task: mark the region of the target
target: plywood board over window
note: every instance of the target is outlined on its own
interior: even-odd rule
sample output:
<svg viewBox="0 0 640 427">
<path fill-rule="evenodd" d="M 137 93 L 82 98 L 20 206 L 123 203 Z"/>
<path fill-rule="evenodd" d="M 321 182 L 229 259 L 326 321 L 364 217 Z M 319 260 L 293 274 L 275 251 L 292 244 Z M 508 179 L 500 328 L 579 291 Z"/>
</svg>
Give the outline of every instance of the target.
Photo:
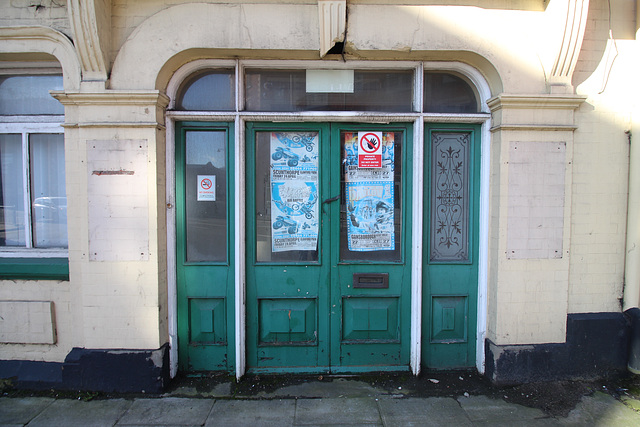
<svg viewBox="0 0 640 427">
<path fill-rule="evenodd" d="M 143 261 L 149 258 L 149 214 L 147 180 L 147 140 L 110 140 L 108 141 L 87 141 L 88 182 L 89 236 L 90 261 Z"/>
<path fill-rule="evenodd" d="M 562 258 L 564 215 L 566 142 L 511 142 L 509 148 L 508 189 L 507 257 L 511 259 L 553 259 Z"/>
</svg>

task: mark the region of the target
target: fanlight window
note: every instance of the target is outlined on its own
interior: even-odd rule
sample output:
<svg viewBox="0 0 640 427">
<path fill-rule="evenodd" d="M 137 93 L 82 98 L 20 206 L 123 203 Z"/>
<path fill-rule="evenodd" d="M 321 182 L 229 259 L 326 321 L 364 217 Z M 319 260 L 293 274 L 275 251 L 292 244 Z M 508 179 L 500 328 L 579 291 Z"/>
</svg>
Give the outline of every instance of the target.
<svg viewBox="0 0 640 427">
<path fill-rule="evenodd" d="M 180 89 L 179 95 L 176 101 L 176 109 L 181 110 L 212 111 L 235 111 L 235 73 L 233 69 L 219 69 L 196 73 L 184 81 Z"/>
<path fill-rule="evenodd" d="M 450 73 L 427 71 L 424 76 L 424 112 L 433 113 L 475 113 L 480 111 L 475 91 L 469 83 L 463 78 L 457 75 Z"/>
</svg>

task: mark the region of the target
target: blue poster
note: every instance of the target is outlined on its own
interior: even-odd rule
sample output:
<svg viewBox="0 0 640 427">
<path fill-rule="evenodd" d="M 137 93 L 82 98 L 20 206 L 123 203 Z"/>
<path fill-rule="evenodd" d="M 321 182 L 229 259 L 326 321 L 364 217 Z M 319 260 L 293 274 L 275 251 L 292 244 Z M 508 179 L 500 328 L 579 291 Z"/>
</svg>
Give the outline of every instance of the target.
<svg viewBox="0 0 640 427">
<path fill-rule="evenodd" d="M 348 250 L 357 252 L 387 250 L 395 250 L 394 203 L 394 133 L 383 133 L 382 162 L 382 168 L 358 168 L 358 140 L 357 133 L 351 134 L 346 133 L 345 138 L 345 194 L 347 213 L 347 228 Z"/>
<path fill-rule="evenodd" d="M 272 246 L 272 252 L 280 252 L 294 250 L 313 250 L 317 249 L 319 208 L 318 197 L 318 132 L 273 132 L 271 136 L 270 147 L 271 163 L 270 167 Z"/>
</svg>

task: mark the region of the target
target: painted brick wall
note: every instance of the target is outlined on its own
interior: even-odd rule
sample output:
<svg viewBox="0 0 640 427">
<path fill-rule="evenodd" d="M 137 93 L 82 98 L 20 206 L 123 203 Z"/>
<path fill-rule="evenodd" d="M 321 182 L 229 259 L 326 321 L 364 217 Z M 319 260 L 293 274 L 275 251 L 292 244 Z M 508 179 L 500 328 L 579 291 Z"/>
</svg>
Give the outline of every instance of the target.
<svg viewBox="0 0 640 427">
<path fill-rule="evenodd" d="M 569 313 L 620 311 L 624 274 L 629 142 L 625 132 L 631 128 L 631 111 L 637 110 L 638 89 L 636 85 L 639 54 L 635 37 L 635 9 L 632 1 L 612 2 L 611 19 L 613 39 L 609 39 L 609 7 L 606 1 L 591 1 L 589 20 L 574 80 L 578 93 L 587 95 L 588 99 L 576 115 L 578 129 L 575 134 L 573 180 L 572 230 L 569 299 Z"/>
<path fill-rule="evenodd" d="M 4 0 L 2 3 L 2 12 L 0 15 L 0 26 L 33 25 L 41 25 L 50 27 L 59 31 L 69 36 L 71 35 L 66 5 L 67 0 L 41 0 L 37 1 L 29 0 Z"/>
<path fill-rule="evenodd" d="M 135 166 L 139 184 L 147 187 L 141 192 L 130 188 L 126 185 L 111 187 L 107 199 L 126 200 L 133 198 L 137 200 L 143 195 L 143 208 L 139 209 L 120 207 L 117 213 L 119 223 L 145 223 L 143 228 L 145 249 L 141 252 L 133 252 L 128 240 L 101 238 L 96 241 L 90 225 L 103 223 L 108 230 L 113 222 L 102 214 L 110 209 L 107 200 L 101 210 L 99 201 L 85 191 L 91 187 L 88 182 L 91 172 L 81 167 L 79 173 L 83 174 L 82 181 L 88 184 L 79 195 L 84 209 L 89 201 L 93 200 L 94 206 L 88 208 L 89 220 L 88 235 L 83 235 L 81 240 L 87 244 L 80 259 L 76 260 L 81 266 L 82 274 L 77 279 L 82 281 L 84 328 L 86 348 L 136 348 L 155 349 L 162 344 L 159 340 L 159 288 L 166 285 L 166 281 L 158 277 L 157 224 L 157 211 L 148 207 L 157 206 L 155 165 L 156 157 L 154 151 L 155 145 L 153 129 L 145 130 L 136 129 L 115 131 L 105 128 L 101 133 L 111 133 L 110 137 L 101 141 L 111 141 L 115 148 L 131 145 L 131 141 L 146 141 L 137 145 L 133 153 L 124 150 L 125 157 L 134 158 L 141 144 L 145 152 L 140 157 L 145 161 Z M 81 135 L 80 142 L 88 147 L 91 140 L 85 140 Z M 92 256 L 92 248 L 97 248 L 100 256 Z"/>
<path fill-rule="evenodd" d="M 20 337 L 16 334 L 4 341 L 9 341 L 14 343 L 0 344 L 0 358 L 6 360 L 16 359 L 61 362 L 73 346 L 77 345 L 76 327 L 79 323 L 75 312 L 77 297 L 71 291 L 71 286 L 69 282 L 52 281 L 28 281 L 30 282 L 5 280 L 0 282 L 0 294 L 3 301 L 3 309 L 16 304 L 24 307 L 24 303 L 29 304 L 34 300 L 46 302 L 53 305 L 54 323 L 50 319 L 34 316 L 27 316 L 26 319 L 31 325 L 18 327 Z M 30 330 L 45 332 L 46 327 L 55 327 L 56 338 L 54 342 L 46 342 L 41 339 L 34 340 L 35 336 L 29 333 Z M 16 313 L 16 316 L 7 317 L 5 321 L 14 325 L 6 328 L 15 329 L 15 323 L 20 321 L 20 316 L 25 320 L 24 313 Z M 42 338 L 43 334 L 37 333 Z M 20 340 L 24 343 L 16 343 Z"/>
<path fill-rule="evenodd" d="M 492 165 L 492 187 L 490 235 L 490 259 L 488 299 L 488 338 L 499 344 L 531 344 L 557 342 L 564 342 L 566 326 L 569 254 L 568 247 L 570 232 L 568 215 L 571 201 L 571 165 L 572 135 L 570 131 L 505 131 L 494 134 Z M 510 165 L 515 146 L 526 147 L 530 150 L 542 150 L 541 155 L 532 156 L 526 160 L 530 163 L 524 170 L 544 171 L 545 167 L 546 152 L 560 145 L 566 144 L 566 152 L 554 160 L 556 173 L 565 173 L 564 191 L 558 190 L 555 199 L 564 193 L 562 203 L 544 208 L 544 203 L 526 199 L 525 205 L 541 207 L 540 217 L 555 217 L 558 224 L 563 224 L 559 230 L 557 225 L 536 227 L 545 241 L 556 245 L 551 254 L 548 250 L 543 257 L 532 240 L 509 237 L 509 233 L 519 229 L 520 222 L 529 220 L 527 211 L 509 208 L 511 198 L 521 199 L 524 193 L 520 187 L 525 184 L 527 191 L 536 189 L 536 185 L 525 181 L 519 186 L 514 186 L 512 182 L 520 180 L 519 167 Z M 529 122 L 528 113 L 524 110 L 520 116 L 512 115 L 510 123 Z M 521 256 L 516 257 L 507 253 L 514 243 L 518 243 Z M 558 232 L 562 241 L 560 253 L 556 253 Z M 543 116 L 537 125 L 542 125 L 552 119 Z M 523 159 L 518 153 L 514 160 Z"/>
</svg>

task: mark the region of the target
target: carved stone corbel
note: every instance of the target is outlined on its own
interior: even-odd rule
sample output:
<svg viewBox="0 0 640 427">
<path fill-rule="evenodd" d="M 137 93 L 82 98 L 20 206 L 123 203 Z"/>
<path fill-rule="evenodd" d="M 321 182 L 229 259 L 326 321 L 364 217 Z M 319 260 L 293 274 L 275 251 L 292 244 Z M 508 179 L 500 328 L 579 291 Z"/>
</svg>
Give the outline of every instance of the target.
<svg viewBox="0 0 640 427">
<path fill-rule="evenodd" d="M 82 67 L 82 82 L 89 82 L 96 81 L 106 82 L 108 75 L 109 32 L 111 16 L 111 0 L 68 0 L 68 7 L 69 18 L 75 47 Z"/>
<path fill-rule="evenodd" d="M 566 16 L 564 28 L 564 33 L 561 46 L 551 69 L 549 80 L 553 93 L 553 88 L 558 86 L 571 87 L 571 81 L 578 59 L 584 36 L 587 21 L 589 6 L 589 0 L 566 0 Z"/>
<path fill-rule="evenodd" d="M 346 31 L 346 0 L 318 0 L 319 27 L 320 45 L 320 56 L 324 57 L 328 51 L 332 49 L 336 43 L 340 43 L 345 41 Z"/>
</svg>

